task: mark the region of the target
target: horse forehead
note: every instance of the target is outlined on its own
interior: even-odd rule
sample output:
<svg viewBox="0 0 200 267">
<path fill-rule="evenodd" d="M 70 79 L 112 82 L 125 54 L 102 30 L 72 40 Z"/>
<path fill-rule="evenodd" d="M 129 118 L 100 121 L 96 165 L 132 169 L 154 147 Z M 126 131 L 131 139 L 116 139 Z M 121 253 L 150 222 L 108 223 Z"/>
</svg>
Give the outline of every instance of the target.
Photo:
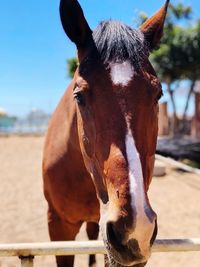
<svg viewBox="0 0 200 267">
<path fill-rule="evenodd" d="M 132 79 L 134 75 L 134 68 L 130 62 L 131 61 L 127 60 L 125 61 L 120 63 L 116 62 L 117 63 L 113 62 L 109 64 L 110 70 L 110 76 L 113 83 L 115 85 L 127 86 Z"/>
</svg>

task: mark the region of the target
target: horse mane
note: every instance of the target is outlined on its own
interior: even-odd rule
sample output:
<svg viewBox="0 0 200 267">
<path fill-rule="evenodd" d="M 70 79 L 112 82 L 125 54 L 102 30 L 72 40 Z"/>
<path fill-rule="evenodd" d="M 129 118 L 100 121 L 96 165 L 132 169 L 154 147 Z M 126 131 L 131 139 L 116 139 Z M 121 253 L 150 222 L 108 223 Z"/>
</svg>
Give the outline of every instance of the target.
<svg viewBox="0 0 200 267">
<path fill-rule="evenodd" d="M 135 68 L 140 68 L 144 60 L 149 54 L 149 50 L 143 34 L 140 30 L 134 29 L 128 26 L 121 22 L 113 20 L 107 20 L 109 21 L 104 21 L 100 23 L 98 27 L 94 30 L 93 35 L 93 39 L 101 59 L 104 64 L 115 63 L 121 63 L 128 60 Z"/>
</svg>

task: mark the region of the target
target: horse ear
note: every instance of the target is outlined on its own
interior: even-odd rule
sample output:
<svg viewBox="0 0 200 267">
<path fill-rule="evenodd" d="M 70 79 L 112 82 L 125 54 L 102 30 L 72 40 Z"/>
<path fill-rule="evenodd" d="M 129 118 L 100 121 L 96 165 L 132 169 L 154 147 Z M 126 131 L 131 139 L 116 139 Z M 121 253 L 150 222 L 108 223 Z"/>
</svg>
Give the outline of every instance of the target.
<svg viewBox="0 0 200 267">
<path fill-rule="evenodd" d="M 143 33 L 145 37 L 145 38 L 149 44 L 151 50 L 155 48 L 158 45 L 163 34 L 163 33 L 164 24 L 166 16 L 169 3 L 170 0 L 167 0 L 164 6 L 151 17 L 144 22 L 141 26 L 140 29 Z"/>
<path fill-rule="evenodd" d="M 92 35 L 92 32 L 84 16 L 83 10 L 82 9 L 77 0 L 61 0 L 60 3 L 60 14 L 62 25 L 66 34 L 71 40 L 71 41 L 75 43 L 78 49 L 86 47 L 87 44 L 89 39 L 91 39 Z"/>
</svg>

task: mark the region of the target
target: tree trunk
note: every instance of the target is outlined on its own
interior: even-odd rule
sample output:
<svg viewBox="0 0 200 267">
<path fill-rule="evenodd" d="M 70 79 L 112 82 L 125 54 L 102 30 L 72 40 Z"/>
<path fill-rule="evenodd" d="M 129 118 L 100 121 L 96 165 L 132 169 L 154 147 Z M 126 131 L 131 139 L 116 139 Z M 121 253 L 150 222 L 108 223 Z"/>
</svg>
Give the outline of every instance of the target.
<svg viewBox="0 0 200 267">
<path fill-rule="evenodd" d="M 172 119 L 171 130 L 170 128 L 171 135 L 175 136 L 176 135 L 177 135 L 179 131 L 178 126 L 178 120 L 176 108 L 176 104 L 174 98 L 174 92 L 171 88 L 171 83 L 167 83 L 167 90 L 170 96 L 171 101 L 172 105 L 173 112 Z"/>
<path fill-rule="evenodd" d="M 189 102 L 191 97 L 194 92 L 194 88 L 195 86 L 196 80 L 192 80 L 191 83 L 189 91 L 187 97 L 185 106 L 183 115 L 182 119 L 181 128 L 180 127 L 181 132 L 185 133 L 187 129 L 186 130 L 187 126 L 186 123 L 188 107 L 189 107 Z"/>
<path fill-rule="evenodd" d="M 183 115 L 183 120 L 186 119 L 187 111 L 189 106 L 189 102 L 192 94 L 194 93 L 194 89 L 196 81 L 197 80 L 192 80 L 191 83 L 187 98 L 185 107 Z"/>
</svg>

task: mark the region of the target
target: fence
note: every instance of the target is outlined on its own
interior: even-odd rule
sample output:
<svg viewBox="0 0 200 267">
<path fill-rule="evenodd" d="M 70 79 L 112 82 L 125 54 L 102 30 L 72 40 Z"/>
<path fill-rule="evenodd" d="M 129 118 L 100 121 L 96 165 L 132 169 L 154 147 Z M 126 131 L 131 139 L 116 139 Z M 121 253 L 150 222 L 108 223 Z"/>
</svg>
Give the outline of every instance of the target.
<svg viewBox="0 0 200 267">
<path fill-rule="evenodd" d="M 70 241 L 66 242 L 60 242 L 40 243 L 8 244 L 0 245 L 0 257 L 4 257 L 17 256 L 21 259 L 21 267 L 33 267 L 34 256 L 56 255 L 57 256 L 85 254 L 105 254 L 106 252 L 104 245 L 102 241 L 86 241 L 88 242 L 80 241 Z M 152 252 L 179 252 L 200 251 L 200 238 L 195 238 L 191 239 L 162 239 L 156 240 L 152 248 Z"/>
</svg>

